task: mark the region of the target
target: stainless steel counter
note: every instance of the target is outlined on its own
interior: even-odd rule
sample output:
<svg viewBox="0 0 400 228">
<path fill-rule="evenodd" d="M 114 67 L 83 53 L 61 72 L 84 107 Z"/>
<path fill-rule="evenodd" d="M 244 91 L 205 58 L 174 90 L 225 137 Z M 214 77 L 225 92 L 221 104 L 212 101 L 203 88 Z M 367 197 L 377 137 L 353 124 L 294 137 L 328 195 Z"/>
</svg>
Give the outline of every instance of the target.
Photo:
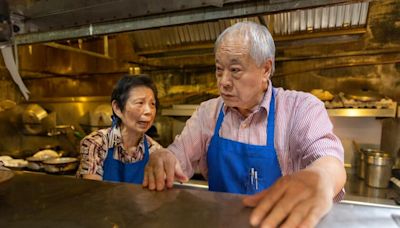
<svg viewBox="0 0 400 228">
<path fill-rule="evenodd" d="M 389 205 L 396 205 L 395 199 L 399 198 L 399 193 L 395 191 L 394 186 L 390 185 L 390 188 L 376 188 L 368 186 L 363 179 L 361 179 L 354 175 L 348 175 L 345 187 L 346 192 L 345 199 L 347 200 L 363 202 L 368 203 L 382 204 Z"/>
<path fill-rule="evenodd" d="M 248 219 L 251 209 L 243 207 L 241 202 L 242 196 L 238 195 L 195 190 L 177 187 L 171 190 L 160 192 L 145 191 L 141 186 L 129 184 L 103 182 L 77 179 L 69 177 L 57 176 L 37 173 L 15 172 L 13 178 L 0 184 L 0 227 L 137 227 L 249 227 Z M 331 212 L 321 221 L 318 227 L 342 227 L 348 225 L 352 227 L 398 227 L 391 217 L 393 213 L 400 215 L 400 210 L 395 208 L 358 205 L 348 203 L 335 205 Z"/>
</svg>

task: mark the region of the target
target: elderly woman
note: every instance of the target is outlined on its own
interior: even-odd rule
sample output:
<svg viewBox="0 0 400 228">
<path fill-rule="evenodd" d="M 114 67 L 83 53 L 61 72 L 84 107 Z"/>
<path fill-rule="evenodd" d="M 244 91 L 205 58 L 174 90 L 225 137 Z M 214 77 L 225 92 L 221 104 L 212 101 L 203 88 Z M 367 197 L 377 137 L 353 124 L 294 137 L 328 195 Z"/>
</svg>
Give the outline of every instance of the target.
<svg viewBox="0 0 400 228">
<path fill-rule="evenodd" d="M 98 130 L 85 137 L 81 142 L 81 162 L 76 176 L 87 179 L 102 180 L 118 182 L 125 182 L 141 184 L 143 180 L 144 170 L 146 164 L 149 158 L 149 153 L 154 150 L 162 147 L 159 144 L 144 133 L 151 127 L 156 115 L 157 97 L 157 90 L 151 78 L 145 75 L 137 76 L 123 76 L 117 83 L 112 93 L 111 102 L 113 111 L 112 124 L 110 128 Z"/>
</svg>

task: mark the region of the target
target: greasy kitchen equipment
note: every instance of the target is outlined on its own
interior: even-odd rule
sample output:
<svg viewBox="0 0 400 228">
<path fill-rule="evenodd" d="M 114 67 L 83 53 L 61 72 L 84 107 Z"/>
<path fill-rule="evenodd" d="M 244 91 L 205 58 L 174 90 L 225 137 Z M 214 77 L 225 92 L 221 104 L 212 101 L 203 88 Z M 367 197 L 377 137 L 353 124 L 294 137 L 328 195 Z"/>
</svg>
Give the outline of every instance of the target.
<svg viewBox="0 0 400 228">
<path fill-rule="evenodd" d="M 43 166 L 45 171 L 49 173 L 58 174 L 63 174 L 73 172 L 75 172 L 78 166 L 78 159 L 73 157 L 62 157 L 60 158 L 54 158 L 43 161 Z"/>
<path fill-rule="evenodd" d="M 14 101 L 6 99 L 7 100 L 1 100 L 0 103 L 0 112 L 5 110 L 10 109 L 16 106 L 16 103 Z"/>
<path fill-rule="evenodd" d="M 88 122 L 80 123 L 80 125 L 87 135 L 88 134 L 102 128 L 107 128 L 111 126 L 112 121 L 111 117 L 113 113 L 112 110 L 111 105 L 107 104 L 102 104 L 97 106 L 94 110 L 88 112 L 88 118 L 89 116 Z"/>
<path fill-rule="evenodd" d="M 107 127 L 111 126 L 111 122 L 112 122 L 111 118 L 112 114 L 112 110 L 111 105 L 107 104 L 103 104 L 98 106 L 93 110 L 95 111 L 90 112 L 90 124 L 93 126 L 98 126 L 102 127 L 103 126 L 107 126 Z"/>
<path fill-rule="evenodd" d="M 22 114 L 22 119 L 24 127 L 27 133 L 32 134 L 37 134 L 41 133 L 45 130 L 44 125 L 44 120 L 48 115 L 47 111 L 42 107 L 38 104 L 31 104 L 26 107 L 26 108 Z"/>
<path fill-rule="evenodd" d="M 382 152 L 376 153 L 370 153 L 365 157 L 367 162 L 366 173 L 365 171 L 366 177 L 365 176 L 366 184 L 372 187 L 381 188 L 386 188 L 388 187 L 391 176 L 391 172 L 393 164 L 393 160 L 390 155 L 389 153 L 381 151 Z"/>
<path fill-rule="evenodd" d="M 12 178 L 15 175 L 10 171 L 0 170 L 0 183 L 4 182 Z"/>
</svg>

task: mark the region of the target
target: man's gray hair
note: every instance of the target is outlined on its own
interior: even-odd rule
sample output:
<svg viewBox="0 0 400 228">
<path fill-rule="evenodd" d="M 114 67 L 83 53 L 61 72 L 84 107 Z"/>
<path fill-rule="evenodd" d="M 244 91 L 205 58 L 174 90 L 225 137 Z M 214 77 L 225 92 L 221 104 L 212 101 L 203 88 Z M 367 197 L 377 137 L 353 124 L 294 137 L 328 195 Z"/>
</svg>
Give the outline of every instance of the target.
<svg viewBox="0 0 400 228">
<path fill-rule="evenodd" d="M 261 66 L 267 59 L 271 59 L 272 63 L 271 76 L 273 75 L 275 68 L 275 45 L 272 36 L 266 27 L 262 25 L 258 24 L 254 22 L 239 22 L 229 27 L 222 32 L 218 37 L 215 43 L 214 50 L 215 54 L 224 38 L 228 35 L 237 35 L 236 32 L 238 32 L 244 39 L 249 41 L 250 55 L 254 60 L 256 62 L 257 66 Z"/>
</svg>

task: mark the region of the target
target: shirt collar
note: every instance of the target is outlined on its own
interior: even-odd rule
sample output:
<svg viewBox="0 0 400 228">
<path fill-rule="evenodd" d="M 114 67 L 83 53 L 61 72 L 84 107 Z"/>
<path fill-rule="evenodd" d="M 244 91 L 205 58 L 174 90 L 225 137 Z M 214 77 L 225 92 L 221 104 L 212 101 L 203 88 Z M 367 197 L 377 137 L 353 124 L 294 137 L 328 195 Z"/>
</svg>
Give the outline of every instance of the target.
<svg viewBox="0 0 400 228">
<path fill-rule="evenodd" d="M 121 147 L 125 149 L 123 146 L 122 141 L 122 137 L 119 125 L 115 127 L 111 128 L 110 127 L 109 138 L 112 141 L 109 141 L 108 148 L 117 147 Z M 140 141 L 138 145 L 138 149 L 140 149 L 144 151 L 144 139 L 145 135 L 144 134 Z"/>
</svg>

